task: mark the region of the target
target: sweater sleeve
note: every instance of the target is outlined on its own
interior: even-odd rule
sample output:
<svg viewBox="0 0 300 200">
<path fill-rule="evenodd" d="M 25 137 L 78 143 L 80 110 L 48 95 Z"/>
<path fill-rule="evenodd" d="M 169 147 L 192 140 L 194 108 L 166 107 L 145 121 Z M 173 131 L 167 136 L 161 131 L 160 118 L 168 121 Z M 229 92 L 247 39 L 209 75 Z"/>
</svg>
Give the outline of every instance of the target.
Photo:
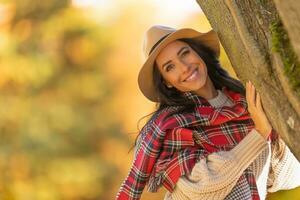
<svg viewBox="0 0 300 200">
<path fill-rule="evenodd" d="M 224 151 L 213 153 L 197 162 L 189 176 L 183 176 L 179 179 L 173 192 L 167 192 L 165 196 L 165 200 L 170 200 L 172 199 L 177 200 L 200 199 L 224 199 L 230 192 L 244 171 L 255 159 L 260 153 L 268 147 L 268 142 L 253 128 L 248 135 L 235 147 L 229 151 Z"/>
<path fill-rule="evenodd" d="M 268 180 L 268 192 L 275 192 L 279 190 L 286 190 L 295 188 L 300 186 L 300 164 L 283 140 L 280 137 L 278 141 L 279 142 L 272 145 L 271 163 L 271 167 Z"/>
</svg>

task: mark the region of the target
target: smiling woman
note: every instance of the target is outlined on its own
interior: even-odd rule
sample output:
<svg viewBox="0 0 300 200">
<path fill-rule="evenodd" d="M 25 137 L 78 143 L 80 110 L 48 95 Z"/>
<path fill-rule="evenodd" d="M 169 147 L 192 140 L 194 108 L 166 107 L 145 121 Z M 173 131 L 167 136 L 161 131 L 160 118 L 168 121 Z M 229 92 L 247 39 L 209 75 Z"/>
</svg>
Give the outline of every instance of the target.
<svg viewBox="0 0 300 200">
<path fill-rule="evenodd" d="M 162 185 L 168 190 L 164 200 L 215 199 L 237 200 L 235 199 L 252 200 L 265 199 L 267 192 L 272 192 L 283 189 L 290 189 L 300 185 L 300 180 L 295 177 L 300 177 L 300 164 L 270 124 L 264 112 L 259 94 L 249 81 L 245 87 L 240 81 L 231 77 L 221 66 L 218 59 L 220 54 L 218 35 L 213 30 L 203 33 L 187 28 L 177 30 L 170 27 L 155 25 L 148 30 L 145 37 L 143 50 L 146 59 L 139 73 L 138 80 L 139 88 L 146 98 L 157 103 L 157 109 L 137 137 L 134 160 L 128 176 L 121 186 L 116 199 L 139 199 L 146 184 L 150 192 L 156 192 Z"/>
<path fill-rule="evenodd" d="M 207 99 L 210 99 L 217 96 L 217 91 L 213 87 L 212 83 L 210 79 L 207 75 L 207 68 L 204 61 L 201 58 L 188 44 L 182 41 L 176 40 L 167 45 L 158 55 L 156 59 L 157 66 L 165 81 L 166 85 L 170 88 L 174 87 L 184 92 L 193 91 L 198 95 L 203 97 Z M 167 59 L 170 58 L 170 60 Z"/>
</svg>

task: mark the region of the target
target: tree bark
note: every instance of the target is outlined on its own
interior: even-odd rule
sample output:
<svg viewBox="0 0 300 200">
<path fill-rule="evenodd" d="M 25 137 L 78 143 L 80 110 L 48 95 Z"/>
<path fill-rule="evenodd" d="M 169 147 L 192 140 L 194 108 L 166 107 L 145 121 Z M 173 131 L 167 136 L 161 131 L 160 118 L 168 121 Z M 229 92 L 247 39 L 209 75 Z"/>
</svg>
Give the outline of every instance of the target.
<svg viewBox="0 0 300 200">
<path fill-rule="evenodd" d="M 300 52 L 300 2 L 291 0 L 274 0 L 274 2 L 270 0 L 196 0 L 208 19 L 212 27 L 218 34 L 221 43 L 224 48 L 239 79 L 244 83 L 249 79 L 253 83 L 261 95 L 264 109 L 273 127 L 281 135 L 297 158 L 300 159 L 300 94 L 299 76 L 300 70 L 299 64 Z M 271 29 L 277 26 L 275 22 L 282 22 L 284 28 L 284 32 L 288 37 L 276 33 Z M 284 54 L 287 50 L 292 51 L 294 56 L 290 58 Z M 289 39 L 291 47 L 281 48 L 282 45 L 286 46 Z M 289 70 L 289 73 L 285 72 Z"/>
</svg>

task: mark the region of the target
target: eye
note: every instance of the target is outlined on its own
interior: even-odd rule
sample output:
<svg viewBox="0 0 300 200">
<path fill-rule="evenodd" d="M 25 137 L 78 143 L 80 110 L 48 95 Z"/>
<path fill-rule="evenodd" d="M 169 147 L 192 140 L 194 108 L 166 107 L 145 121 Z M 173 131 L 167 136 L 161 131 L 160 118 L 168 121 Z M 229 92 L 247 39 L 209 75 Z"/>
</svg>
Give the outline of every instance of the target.
<svg viewBox="0 0 300 200">
<path fill-rule="evenodd" d="M 181 55 L 183 56 L 188 54 L 190 51 L 191 50 L 186 50 L 184 51 L 183 51 Z"/>
<path fill-rule="evenodd" d="M 167 72 L 171 70 L 171 68 L 172 70 L 174 66 L 172 65 L 174 64 L 169 64 L 171 65 L 167 65 L 165 68 L 165 69 Z"/>
</svg>

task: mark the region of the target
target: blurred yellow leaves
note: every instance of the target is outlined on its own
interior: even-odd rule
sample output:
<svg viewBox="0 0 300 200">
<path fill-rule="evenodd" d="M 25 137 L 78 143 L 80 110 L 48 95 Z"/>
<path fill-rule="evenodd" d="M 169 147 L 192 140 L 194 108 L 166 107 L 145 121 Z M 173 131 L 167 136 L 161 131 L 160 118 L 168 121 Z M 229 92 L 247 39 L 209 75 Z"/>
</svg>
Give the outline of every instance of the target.
<svg viewBox="0 0 300 200">
<path fill-rule="evenodd" d="M 79 65 L 83 67 L 87 67 L 90 65 L 86 64 L 97 55 L 95 51 L 97 48 L 94 46 L 97 45 L 93 43 L 85 38 L 78 38 L 67 42 L 66 46 L 65 47 L 66 55 L 68 56 L 72 63 L 73 64 Z"/>
<path fill-rule="evenodd" d="M 13 26 L 12 34 L 14 34 L 18 37 L 15 38 L 20 41 L 18 42 L 22 42 L 24 41 L 30 37 L 32 33 L 32 21 L 27 19 L 23 19 L 16 23 L 14 27 Z"/>
<path fill-rule="evenodd" d="M 62 190 L 63 199 L 71 199 L 75 198 L 79 196 L 83 196 L 87 198 L 92 198 L 92 199 L 96 198 L 98 194 L 103 192 L 103 187 L 104 181 L 103 183 L 99 182 L 100 178 L 104 176 L 105 172 L 96 162 L 97 158 L 90 157 L 92 158 L 83 159 L 73 158 L 65 159 L 55 159 L 50 161 L 46 169 L 48 171 L 48 175 L 47 179 L 58 187 L 60 187 Z"/>
<path fill-rule="evenodd" d="M 142 36 L 158 17 L 154 6 L 148 1 L 133 1 L 135 4 L 127 4 L 119 0 L 109 5 L 121 5 L 114 9 L 114 13 L 109 13 L 112 18 L 104 23 L 102 13 L 94 13 L 87 9 L 81 9 L 72 5 L 70 0 L 47 0 L 43 1 L 27 0 L 8 0 L 0 2 L 0 168 L 0 199 L 7 200 L 80 200 L 113 199 L 122 181 L 126 176 L 133 157 L 133 152 L 127 153 L 137 135 L 137 120 L 153 111 L 154 104 L 148 101 L 139 91 L 137 84 L 137 75 L 142 62 L 141 50 Z M 210 29 L 204 15 L 193 15 L 190 22 L 186 21 L 182 26 L 188 26 L 202 31 Z M 145 192 L 142 199 L 162 199 L 165 189 L 156 195 Z"/>
<path fill-rule="evenodd" d="M 15 199 L 30 199 L 34 200 L 55 199 L 105 199 L 112 194 L 106 191 L 112 186 L 114 178 L 119 174 L 118 169 L 113 161 L 108 159 L 100 152 L 105 140 L 114 137 L 115 143 L 128 144 L 128 139 L 121 136 L 119 123 L 110 112 L 110 108 L 106 104 L 114 93 L 113 84 L 106 75 L 106 64 L 108 55 L 112 48 L 112 42 L 108 41 L 110 28 L 101 26 L 85 17 L 81 10 L 72 7 L 65 1 L 50 0 L 39 2 L 32 0 L 21 1 L 16 0 L 8 3 L 12 6 L 11 15 L 7 13 L 7 20 L 0 29 L 0 122 L 0 199 L 8 200 Z"/>
<path fill-rule="evenodd" d="M 36 57 L 33 63 L 27 56 L 19 55 L 17 56 L 6 57 L 5 63 L 0 61 L 1 66 L 0 71 L 0 87 L 10 86 L 14 87 L 18 87 L 19 89 L 26 88 L 29 86 L 35 87 L 39 87 L 41 85 L 53 74 L 53 70 L 49 64 L 42 59 Z"/>
</svg>

